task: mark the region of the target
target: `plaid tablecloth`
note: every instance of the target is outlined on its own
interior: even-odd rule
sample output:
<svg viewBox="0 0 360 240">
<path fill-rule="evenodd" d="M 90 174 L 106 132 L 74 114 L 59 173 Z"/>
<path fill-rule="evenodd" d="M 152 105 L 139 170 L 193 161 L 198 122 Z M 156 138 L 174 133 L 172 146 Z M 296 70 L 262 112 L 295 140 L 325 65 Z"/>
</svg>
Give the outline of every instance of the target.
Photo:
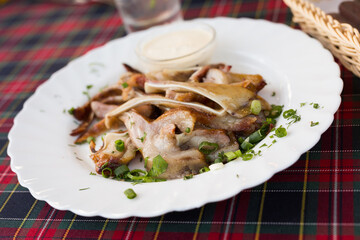
<svg viewBox="0 0 360 240">
<path fill-rule="evenodd" d="M 242 192 L 228 200 L 209 204 L 190 211 L 169 213 L 155 218 L 143 218 L 133 217 L 121 220 L 112 220 L 99 217 L 85 218 L 68 211 L 60 211 L 52 208 L 45 202 L 34 199 L 26 188 L 19 185 L 16 175 L 10 170 L 10 159 L 7 154 L 8 133 L 13 124 L 13 119 L 38 86 L 71 60 L 98 46 L 125 34 L 121 19 L 114 8 L 108 5 L 90 4 L 73 6 L 55 4 L 48 1 L 30 1 L 0 1 L 0 74 L 0 238 L 79 239 L 278 239 L 360 239 L 360 84 L 360 80 L 341 66 L 341 72 L 344 83 L 341 106 L 335 115 L 335 119 L 330 128 L 323 134 L 319 143 L 311 150 L 303 154 L 297 163 L 288 169 L 277 174 L 264 184 Z M 291 20 L 292 14 L 281 0 L 196 1 L 186 0 L 181 3 L 185 19 L 222 16 L 260 18 L 297 27 Z"/>
</svg>

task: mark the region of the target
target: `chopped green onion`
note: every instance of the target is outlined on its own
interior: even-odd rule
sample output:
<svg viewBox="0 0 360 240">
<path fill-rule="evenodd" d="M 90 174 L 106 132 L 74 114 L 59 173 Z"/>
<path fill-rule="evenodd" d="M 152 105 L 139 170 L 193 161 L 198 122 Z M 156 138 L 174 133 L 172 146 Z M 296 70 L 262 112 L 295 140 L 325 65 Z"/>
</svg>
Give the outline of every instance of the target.
<svg viewBox="0 0 360 240">
<path fill-rule="evenodd" d="M 191 174 L 184 176 L 183 179 L 186 180 L 193 178 L 193 174 Z"/>
<path fill-rule="evenodd" d="M 227 152 L 223 154 L 227 157 L 228 161 L 230 161 L 236 158 L 237 158 L 237 156 L 235 152 Z"/>
<path fill-rule="evenodd" d="M 191 130 L 188 126 L 185 130 L 186 133 L 190 133 Z"/>
<path fill-rule="evenodd" d="M 253 144 L 249 142 L 249 138 L 247 138 L 241 145 L 241 149 L 245 150 L 246 151 L 247 151 L 255 146 Z"/>
<path fill-rule="evenodd" d="M 129 188 L 130 189 L 126 189 L 124 192 L 124 193 L 128 199 L 134 199 L 137 195 L 134 191 L 133 189 Z"/>
<path fill-rule="evenodd" d="M 302 102 L 304 103 L 300 103 L 300 107 L 302 107 L 306 105 L 306 102 Z"/>
<path fill-rule="evenodd" d="M 240 149 L 236 151 L 235 150 L 236 157 L 241 157 L 242 155 L 242 153 Z"/>
<path fill-rule="evenodd" d="M 146 168 L 149 157 L 145 157 L 144 160 L 144 168 Z"/>
<path fill-rule="evenodd" d="M 87 190 L 91 188 L 89 187 L 85 188 L 82 188 L 78 190 L 80 191 Z"/>
<path fill-rule="evenodd" d="M 115 147 L 117 151 L 122 152 L 123 152 L 125 148 L 124 141 L 120 139 L 119 139 L 115 141 Z"/>
<path fill-rule="evenodd" d="M 279 127 L 275 130 L 275 135 L 280 138 L 285 137 L 287 134 L 287 132 L 285 128 L 281 126 Z"/>
<path fill-rule="evenodd" d="M 122 82 L 122 87 L 125 88 L 127 88 L 129 86 L 128 83 L 124 82 L 123 84 Z"/>
<path fill-rule="evenodd" d="M 212 153 L 216 151 L 219 147 L 220 146 L 216 143 L 213 143 L 205 141 L 201 142 L 198 148 L 201 153 L 202 151 L 202 153 L 207 155 Z"/>
<path fill-rule="evenodd" d="M 245 162 L 246 161 L 251 160 L 253 158 L 253 154 L 249 153 L 245 154 L 242 156 L 242 158 Z"/>
<path fill-rule="evenodd" d="M 272 118 L 276 118 L 280 116 L 283 109 L 283 106 L 281 105 L 272 105 L 271 107 L 273 108 L 271 109 L 268 117 Z"/>
<path fill-rule="evenodd" d="M 96 173 L 90 172 L 90 175 L 96 175 Z"/>
<path fill-rule="evenodd" d="M 128 165 L 122 165 L 118 167 L 114 170 L 114 173 L 117 178 L 118 177 L 125 174 L 126 173 L 130 171 L 128 167 L 126 166 Z"/>
<path fill-rule="evenodd" d="M 163 159 L 161 155 L 157 155 L 153 160 L 152 168 L 150 169 L 149 174 L 151 176 L 155 177 L 160 175 L 166 171 L 168 166 L 168 163 Z"/>
<path fill-rule="evenodd" d="M 318 109 L 320 107 L 318 103 L 314 103 L 313 106 L 313 108 Z"/>
<path fill-rule="evenodd" d="M 289 110 L 284 111 L 283 116 L 286 120 L 287 119 L 295 115 L 297 111 L 293 109 L 289 109 Z"/>
<path fill-rule="evenodd" d="M 145 171 L 140 169 L 135 169 L 127 173 L 127 177 L 133 180 L 140 180 L 145 178 L 146 176 L 147 178 L 148 172 Z"/>
<path fill-rule="evenodd" d="M 249 140 L 248 141 L 253 144 L 255 144 L 261 141 L 261 140 L 265 138 L 265 135 L 262 135 L 260 130 L 258 130 L 256 131 L 249 136 Z"/>
<path fill-rule="evenodd" d="M 210 171 L 210 169 L 206 166 L 202 168 L 199 170 L 199 173 L 202 173 Z"/>
<path fill-rule="evenodd" d="M 275 120 L 277 119 L 271 118 L 266 118 L 266 121 L 267 123 L 275 125 L 277 121 Z"/>
<path fill-rule="evenodd" d="M 241 144 L 246 140 L 242 137 L 239 137 L 238 140 L 239 144 Z"/>
<path fill-rule="evenodd" d="M 89 142 L 94 141 L 95 143 L 95 138 L 93 136 L 89 136 L 86 141 L 88 142 L 86 143 L 91 143 Z"/>
<path fill-rule="evenodd" d="M 87 85 L 86 88 L 88 89 L 90 89 L 94 86 L 92 85 Z"/>
<path fill-rule="evenodd" d="M 272 95 L 270 96 L 275 96 L 276 94 L 276 92 L 272 92 Z"/>
<path fill-rule="evenodd" d="M 106 168 L 102 169 L 102 176 L 105 178 L 109 178 L 112 174 L 112 169 L 110 168 Z"/>
<path fill-rule="evenodd" d="M 261 104 L 260 100 L 253 100 L 251 103 L 250 112 L 256 115 L 258 115 L 261 111 Z"/>
</svg>

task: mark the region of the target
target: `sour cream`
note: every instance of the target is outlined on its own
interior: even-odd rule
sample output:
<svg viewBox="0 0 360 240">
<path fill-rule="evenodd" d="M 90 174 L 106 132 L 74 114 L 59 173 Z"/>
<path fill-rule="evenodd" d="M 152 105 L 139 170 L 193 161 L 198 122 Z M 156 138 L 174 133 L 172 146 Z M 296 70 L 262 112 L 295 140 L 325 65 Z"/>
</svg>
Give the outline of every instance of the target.
<svg viewBox="0 0 360 240">
<path fill-rule="evenodd" d="M 150 59 L 155 60 L 168 60 L 177 58 L 185 56 L 193 53 L 205 47 L 212 40 L 212 36 L 210 32 L 200 29 L 186 29 L 178 31 L 159 36 L 146 43 L 143 48 L 143 52 L 144 56 Z"/>
<path fill-rule="evenodd" d="M 210 58 L 214 49 L 215 43 L 215 30 L 210 26 L 206 24 L 190 22 L 186 23 L 164 26 L 153 32 L 149 30 L 149 33 L 139 44 L 137 48 L 137 55 L 144 70 L 149 71 L 160 70 L 166 68 L 185 68 L 205 64 Z"/>
</svg>

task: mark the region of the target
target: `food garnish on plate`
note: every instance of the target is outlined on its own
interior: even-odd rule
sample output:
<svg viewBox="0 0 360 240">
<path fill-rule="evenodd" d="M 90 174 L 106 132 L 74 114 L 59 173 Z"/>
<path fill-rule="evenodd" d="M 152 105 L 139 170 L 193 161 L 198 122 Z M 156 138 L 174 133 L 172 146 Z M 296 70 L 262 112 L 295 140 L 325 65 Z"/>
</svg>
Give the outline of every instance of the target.
<svg viewBox="0 0 360 240">
<path fill-rule="evenodd" d="M 117 83 L 103 90 L 90 99 L 87 103 L 73 110 L 73 117 L 82 122 L 80 126 L 72 131 L 71 136 L 78 136 L 74 143 L 78 144 L 88 141 L 92 152 L 90 156 L 96 165 L 96 171 L 106 177 L 112 177 L 137 182 L 150 182 L 168 179 L 185 178 L 207 171 L 212 164 L 222 164 L 242 156 L 242 154 L 252 149 L 255 144 L 259 142 L 273 129 L 276 117 L 280 115 L 282 108 L 278 106 L 272 108 L 268 102 L 257 94 L 266 84 L 261 75 L 242 74 L 231 72 L 231 66 L 220 63 L 185 69 L 166 69 L 150 72 L 145 74 L 125 64 L 126 73 L 122 75 Z M 137 169 L 130 171 L 126 165 L 139 155 L 144 162 L 145 170 Z M 105 133 L 103 144 L 98 150 L 93 139 Z"/>
</svg>

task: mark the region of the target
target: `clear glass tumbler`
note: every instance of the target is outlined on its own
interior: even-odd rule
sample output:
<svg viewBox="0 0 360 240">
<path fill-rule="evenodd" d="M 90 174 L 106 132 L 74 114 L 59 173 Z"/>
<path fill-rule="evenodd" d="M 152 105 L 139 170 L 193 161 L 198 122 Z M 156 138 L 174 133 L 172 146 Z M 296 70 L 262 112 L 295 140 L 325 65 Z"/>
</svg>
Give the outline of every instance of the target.
<svg viewBox="0 0 360 240">
<path fill-rule="evenodd" d="M 177 21 L 181 21 L 183 19 L 182 17 L 180 0 L 115 0 L 116 5 L 123 20 L 123 23 L 127 32 L 129 33 L 145 29 L 157 25 L 165 24 Z"/>
</svg>

